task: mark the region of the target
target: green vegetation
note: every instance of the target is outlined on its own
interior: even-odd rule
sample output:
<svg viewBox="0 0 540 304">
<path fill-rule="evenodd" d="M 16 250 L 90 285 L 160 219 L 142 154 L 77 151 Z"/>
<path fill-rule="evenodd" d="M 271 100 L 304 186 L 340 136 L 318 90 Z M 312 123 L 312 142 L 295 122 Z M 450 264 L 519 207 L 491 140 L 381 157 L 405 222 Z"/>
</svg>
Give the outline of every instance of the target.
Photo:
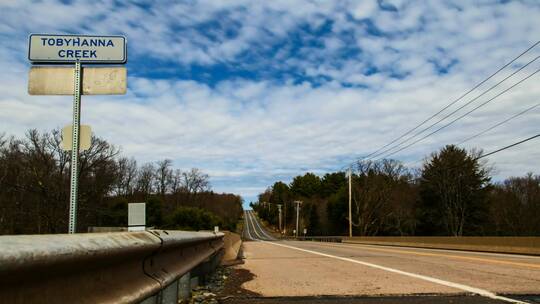
<svg viewBox="0 0 540 304">
<path fill-rule="evenodd" d="M 491 179 L 491 168 L 484 162 L 478 161 L 479 151 L 466 151 L 450 144 L 427 158 L 420 170 L 410 170 L 398 161 L 386 159 L 374 162 L 368 161 L 355 164 L 352 177 L 352 212 L 353 234 L 361 236 L 389 235 L 393 236 L 424 235 L 444 236 L 489 235 L 540 236 L 540 176 L 530 173 L 523 177 L 512 177 L 502 182 L 494 183 Z M 348 235 L 348 179 L 345 172 L 334 172 L 320 177 L 312 173 L 295 177 L 289 185 L 279 181 L 261 194 L 257 203 L 251 204 L 261 217 L 272 225 L 278 226 L 278 213 L 277 204 L 283 204 L 283 216 L 288 235 L 295 227 L 296 215 L 293 201 L 302 200 L 300 231 L 307 227 L 308 235 Z"/>
<path fill-rule="evenodd" d="M 221 222 L 220 218 L 215 215 L 211 212 L 199 208 L 187 207 L 181 207 L 176 209 L 172 215 L 167 219 L 167 225 L 168 229 L 185 230 L 213 230 L 214 226 L 221 226 Z"/>
</svg>

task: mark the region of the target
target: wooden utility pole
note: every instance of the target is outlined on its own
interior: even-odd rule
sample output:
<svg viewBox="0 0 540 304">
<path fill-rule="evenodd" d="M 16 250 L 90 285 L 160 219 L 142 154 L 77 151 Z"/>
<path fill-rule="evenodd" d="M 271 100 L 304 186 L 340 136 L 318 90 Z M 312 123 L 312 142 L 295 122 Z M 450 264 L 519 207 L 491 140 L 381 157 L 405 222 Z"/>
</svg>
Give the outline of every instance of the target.
<svg viewBox="0 0 540 304">
<path fill-rule="evenodd" d="M 276 205 L 278 206 L 279 216 L 279 231 L 281 235 L 282 233 L 282 208 L 281 210 L 282 205 L 280 204 Z"/>
<path fill-rule="evenodd" d="M 284 221 L 283 230 L 284 235 L 287 235 L 287 225 L 286 227 L 287 221 L 286 223 L 287 217 L 287 204 L 285 200 L 284 203 L 284 216 L 283 223 Z"/>
<path fill-rule="evenodd" d="M 296 205 L 296 226 L 295 235 L 296 239 L 298 237 L 299 229 L 299 218 L 300 204 L 302 204 L 302 202 L 300 201 L 296 201 L 294 202 Z"/>
<path fill-rule="evenodd" d="M 349 167 L 349 176 L 348 181 L 349 187 L 348 208 L 349 226 L 349 237 L 352 237 L 352 167 Z"/>
</svg>

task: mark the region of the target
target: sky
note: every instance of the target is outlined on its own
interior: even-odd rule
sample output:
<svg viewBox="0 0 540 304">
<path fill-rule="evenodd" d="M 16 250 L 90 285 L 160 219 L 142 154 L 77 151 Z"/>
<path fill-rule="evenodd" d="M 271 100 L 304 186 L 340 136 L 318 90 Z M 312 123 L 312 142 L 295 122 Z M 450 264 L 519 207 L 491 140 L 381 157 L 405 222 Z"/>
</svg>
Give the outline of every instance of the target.
<svg viewBox="0 0 540 304">
<path fill-rule="evenodd" d="M 28 35 L 32 33 L 110 35 L 125 35 L 128 42 L 128 92 L 122 96 L 83 96 L 81 123 L 90 124 L 95 135 L 121 147 L 123 155 L 135 158 L 140 164 L 170 158 L 178 169 L 199 168 L 210 175 L 213 191 L 237 193 L 248 203 L 277 180 L 290 182 L 294 176 L 308 172 L 319 174 L 335 171 L 390 142 L 466 92 L 540 39 L 540 1 L 299 1 L 292 0 L 254 1 L 52 1 L 2 0 L 0 7 L 0 132 L 21 137 L 30 128 L 46 131 L 70 124 L 73 99 L 67 96 L 30 96 L 27 92 L 28 72 L 31 66 L 27 58 Z M 449 127 L 391 156 L 411 166 L 419 166 L 423 158 L 447 144 L 456 143 L 540 102 L 539 73 L 533 76 Z M 477 148 L 488 152 L 539 133 L 540 106 L 479 137 L 462 144 L 467 149 Z M 488 157 L 489 164 L 494 166 L 494 180 L 540 171 L 540 139 Z M 537 46 L 439 116 L 456 109 L 540 55 L 540 46 Z M 456 116 L 484 102 L 540 68 L 538 59 L 495 88 L 462 109 Z"/>
</svg>

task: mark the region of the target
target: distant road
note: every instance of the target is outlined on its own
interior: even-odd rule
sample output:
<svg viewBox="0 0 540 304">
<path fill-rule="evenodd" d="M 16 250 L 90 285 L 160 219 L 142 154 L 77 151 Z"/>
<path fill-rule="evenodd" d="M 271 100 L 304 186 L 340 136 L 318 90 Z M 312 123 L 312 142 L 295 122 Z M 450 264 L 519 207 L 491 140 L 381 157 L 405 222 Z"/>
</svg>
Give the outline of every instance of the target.
<svg viewBox="0 0 540 304">
<path fill-rule="evenodd" d="M 412 248 L 406 248 L 353 244 L 294 241 L 279 241 L 268 232 L 259 221 L 253 211 L 246 211 L 243 236 L 246 241 L 244 245 L 245 264 L 240 267 L 254 274 L 254 279 L 243 284 L 243 288 L 264 297 L 293 297 L 328 296 L 316 299 L 308 298 L 303 302 L 299 297 L 294 303 L 395 303 L 397 296 L 407 296 L 402 303 L 433 303 L 435 298 L 437 303 L 540 303 L 540 285 L 540 257 L 500 254 Z M 252 303 L 272 303 L 288 300 L 278 299 L 260 299 Z M 353 298 L 341 296 L 378 296 L 357 301 Z M 428 301 L 427 295 L 435 296 Z M 411 295 L 422 296 L 410 298 Z"/>
</svg>

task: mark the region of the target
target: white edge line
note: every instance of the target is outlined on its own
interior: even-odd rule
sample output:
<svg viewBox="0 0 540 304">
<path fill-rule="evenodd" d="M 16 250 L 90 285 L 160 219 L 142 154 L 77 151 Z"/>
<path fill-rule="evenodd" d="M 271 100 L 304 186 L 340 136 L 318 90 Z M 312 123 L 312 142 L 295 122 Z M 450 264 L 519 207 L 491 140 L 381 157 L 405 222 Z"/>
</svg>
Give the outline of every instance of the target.
<svg viewBox="0 0 540 304">
<path fill-rule="evenodd" d="M 274 245 L 288 248 L 313 254 L 359 264 L 369 267 L 403 275 L 434 283 L 480 295 L 492 299 L 513 303 L 527 304 L 529 303 L 525 302 L 497 295 L 490 291 L 461 284 L 447 281 L 423 275 L 403 271 L 379 265 L 361 261 L 343 257 L 336 256 L 319 252 L 273 242 L 261 241 L 262 242 Z"/>
</svg>

